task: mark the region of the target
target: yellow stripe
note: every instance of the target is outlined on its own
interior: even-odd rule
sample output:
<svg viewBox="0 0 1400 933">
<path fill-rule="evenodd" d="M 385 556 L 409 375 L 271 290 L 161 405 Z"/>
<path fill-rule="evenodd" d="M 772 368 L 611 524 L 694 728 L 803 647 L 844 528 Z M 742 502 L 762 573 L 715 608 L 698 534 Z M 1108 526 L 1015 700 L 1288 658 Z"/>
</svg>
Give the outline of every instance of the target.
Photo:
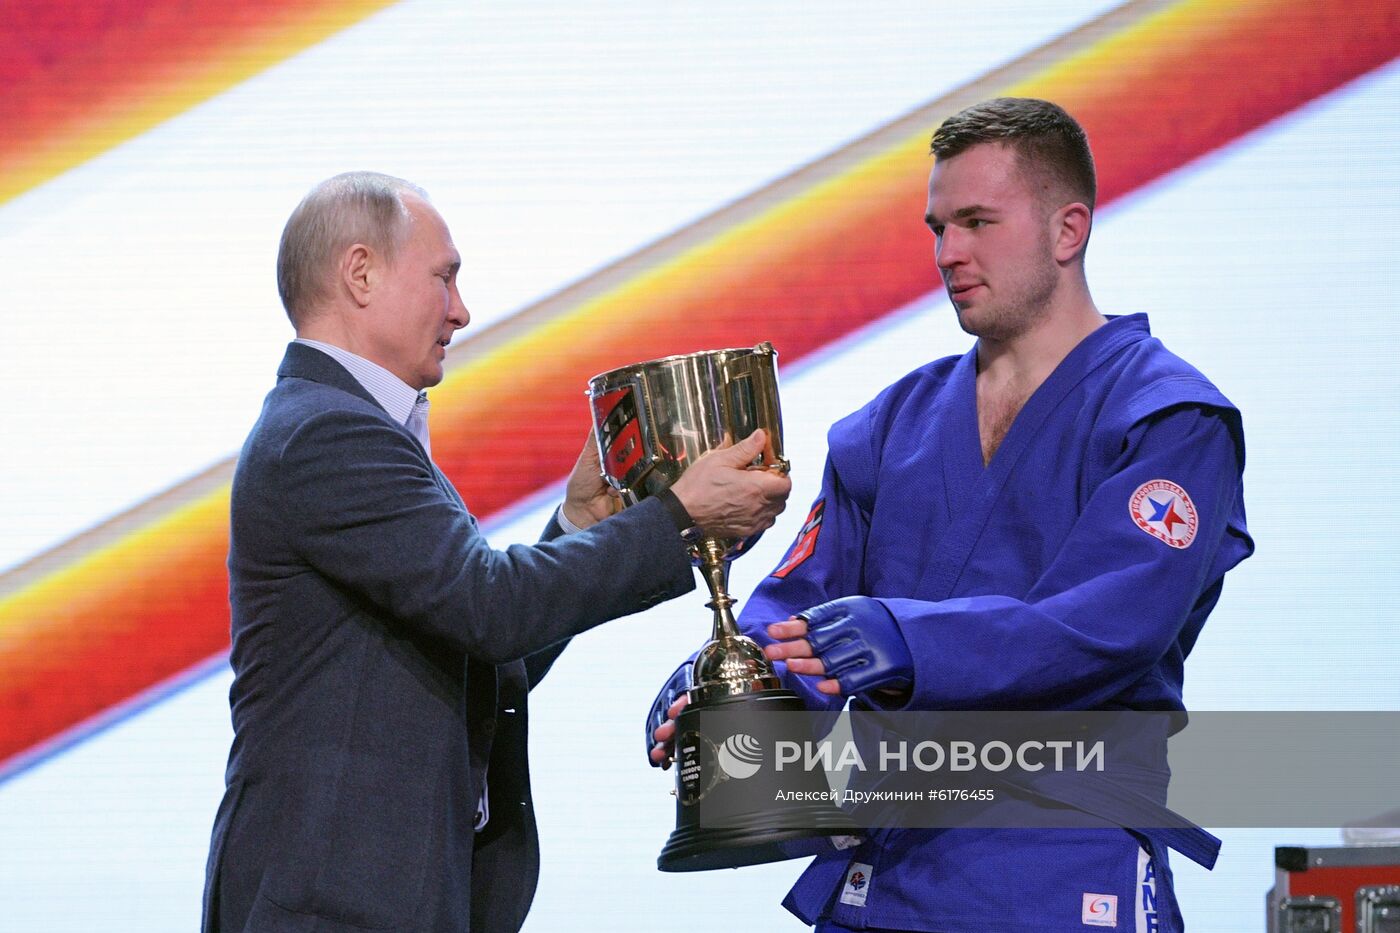
<svg viewBox="0 0 1400 933">
<path fill-rule="evenodd" d="M 299 22 L 258 32 L 256 40 L 244 40 L 193 66 L 181 66 L 187 73 L 105 112 L 92 114 L 88 119 L 34 146 L 31 150 L 13 161 L 0 176 L 0 205 L 156 127 L 397 2 L 393 0 L 331 0 L 318 6 Z"/>
</svg>

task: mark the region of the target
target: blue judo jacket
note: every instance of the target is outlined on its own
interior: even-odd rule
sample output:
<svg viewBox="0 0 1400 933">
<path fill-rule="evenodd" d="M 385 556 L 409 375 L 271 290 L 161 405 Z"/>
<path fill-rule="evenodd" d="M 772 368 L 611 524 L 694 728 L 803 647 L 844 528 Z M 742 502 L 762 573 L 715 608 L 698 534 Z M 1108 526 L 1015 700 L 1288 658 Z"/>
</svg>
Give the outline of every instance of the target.
<svg viewBox="0 0 1400 933">
<path fill-rule="evenodd" d="M 1027 401 L 989 465 L 982 462 L 975 394 L 976 351 L 932 362 L 901 379 L 831 429 L 822 489 L 797 540 L 772 575 L 758 586 L 739 620 L 747 634 L 766 644 L 765 625 L 834 598 L 856 594 L 877 597 L 891 611 L 915 658 L 910 710 L 1182 710 L 1183 664 L 1221 593 L 1224 574 L 1252 553 L 1242 498 L 1244 443 L 1239 412 L 1205 377 L 1152 338 L 1145 314 L 1114 318 L 1083 340 Z M 809 924 L 824 916 L 848 926 L 961 933 L 1181 929 L 1165 849 L 1174 847 L 1210 867 L 1219 842 L 1201 831 L 954 829 L 875 830 L 860 847 L 820 855 L 796 884 L 784 904 Z M 783 674 L 813 709 L 831 708 L 832 699 L 816 692 L 814 679 Z M 1165 803 L 1166 771 L 1162 771 L 1158 803 Z"/>
</svg>

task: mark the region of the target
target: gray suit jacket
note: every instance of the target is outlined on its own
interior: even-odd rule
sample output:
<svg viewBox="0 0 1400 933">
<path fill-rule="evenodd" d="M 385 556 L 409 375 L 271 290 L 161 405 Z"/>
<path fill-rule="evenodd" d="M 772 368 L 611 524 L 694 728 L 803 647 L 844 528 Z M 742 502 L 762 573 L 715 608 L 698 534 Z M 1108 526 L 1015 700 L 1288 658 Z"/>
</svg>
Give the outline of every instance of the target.
<svg viewBox="0 0 1400 933">
<path fill-rule="evenodd" d="M 241 455 L 233 484 L 229 564 L 234 680 L 230 700 L 235 734 L 207 866 L 204 927 L 206 931 L 515 931 L 522 924 L 536 885 L 538 853 L 526 758 L 526 696 L 571 635 L 691 590 L 694 578 L 673 519 L 660 502 L 651 499 L 582 533 L 563 537 L 553 521 L 540 544 L 491 550 L 456 492 L 408 430 L 393 420 L 340 364 L 315 349 L 293 343 Z M 490 819 L 482 833 L 473 831 L 475 811 L 489 769 Z"/>
</svg>

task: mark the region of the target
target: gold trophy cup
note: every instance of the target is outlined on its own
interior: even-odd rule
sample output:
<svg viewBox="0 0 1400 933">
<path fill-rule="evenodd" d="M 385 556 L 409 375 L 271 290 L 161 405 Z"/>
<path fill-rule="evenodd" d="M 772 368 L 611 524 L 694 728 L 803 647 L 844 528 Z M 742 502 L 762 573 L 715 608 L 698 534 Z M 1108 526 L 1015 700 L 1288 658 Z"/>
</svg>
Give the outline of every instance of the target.
<svg viewBox="0 0 1400 933">
<path fill-rule="evenodd" d="M 712 635 L 694 660 L 689 702 L 677 721 L 676 762 L 677 826 L 657 861 L 661 871 L 684 871 L 741 866 L 811 854 L 815 849 L 802 840 L 852 832 L 854 827 L 835 805 L 815 800 L 828 791 L 824 772 L 788 776 L 779 791 L 784 795 L 805 780 L 789 804 L 777 805 L 765 784 L 732 779 L 734 771 L 749 779 L 749 772 L 722 766 L 733 749 L 756 762 L 765 744 L 754 736 L 775 737 L 757 725 L 766 712 L 801 713 L 805 706 L 795 693 L 785 690 L 758 643 L 740 633 L 732 611 L 735 601 L 727 590 L 729 563 L 755 540 L 706 537 L 695 531 L 687 535 L 691 555 L 708 586 L 713 617 Z M 589 393 L 604 479 L 618 491 L 626 507 L 666 489 L 706 451 L 730 445 L 762 427 L 768 440 L 751 467 L 786 471 L 774 347 L 766 342 L 751 348 L 724 349 L 662 358 L 609 371 L 589 380 Z M 742 733 L 715 741 L 713 723 L 749 724 Z M 780 729 L 802 731 L 806 717 L 766 717 Z M 707 800 L 710 811 L 726 814 L 720 825 L 702 825 L 701 802 Z M 713 714 L 703 730 L 705 713 Z"/>
</svg>

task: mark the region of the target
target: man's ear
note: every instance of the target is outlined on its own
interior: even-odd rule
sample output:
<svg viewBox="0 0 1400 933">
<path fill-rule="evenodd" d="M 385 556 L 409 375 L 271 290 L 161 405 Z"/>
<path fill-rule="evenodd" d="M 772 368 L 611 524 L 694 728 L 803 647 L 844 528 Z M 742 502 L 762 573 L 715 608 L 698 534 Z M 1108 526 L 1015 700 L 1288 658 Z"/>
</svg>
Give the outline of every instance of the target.
<svg viewBox="0 0 1400 933">
<path fill-rule="evenodd" d="M 343 253 L 340 268 L 340 283 L 347 291 L 353 301 L 362 308 L 368 305 L 371 291 L 375 281 L 377 270 L 374 266 L 379 257 L 371 248 L 363 244 L 357 243 L 351 246 Z"/>
<path fill-rule="evenodd" d="M 1087 244 L 1091 230 L 1092 216 L 1088 206 L 1079 202 L 1072 202 L 1059 209 L 1054 216 L 1056 220 L 1054 235 L 1054 255 L 1057 262 L 1066 263 L 1081 255 Z"/>
</svg>

